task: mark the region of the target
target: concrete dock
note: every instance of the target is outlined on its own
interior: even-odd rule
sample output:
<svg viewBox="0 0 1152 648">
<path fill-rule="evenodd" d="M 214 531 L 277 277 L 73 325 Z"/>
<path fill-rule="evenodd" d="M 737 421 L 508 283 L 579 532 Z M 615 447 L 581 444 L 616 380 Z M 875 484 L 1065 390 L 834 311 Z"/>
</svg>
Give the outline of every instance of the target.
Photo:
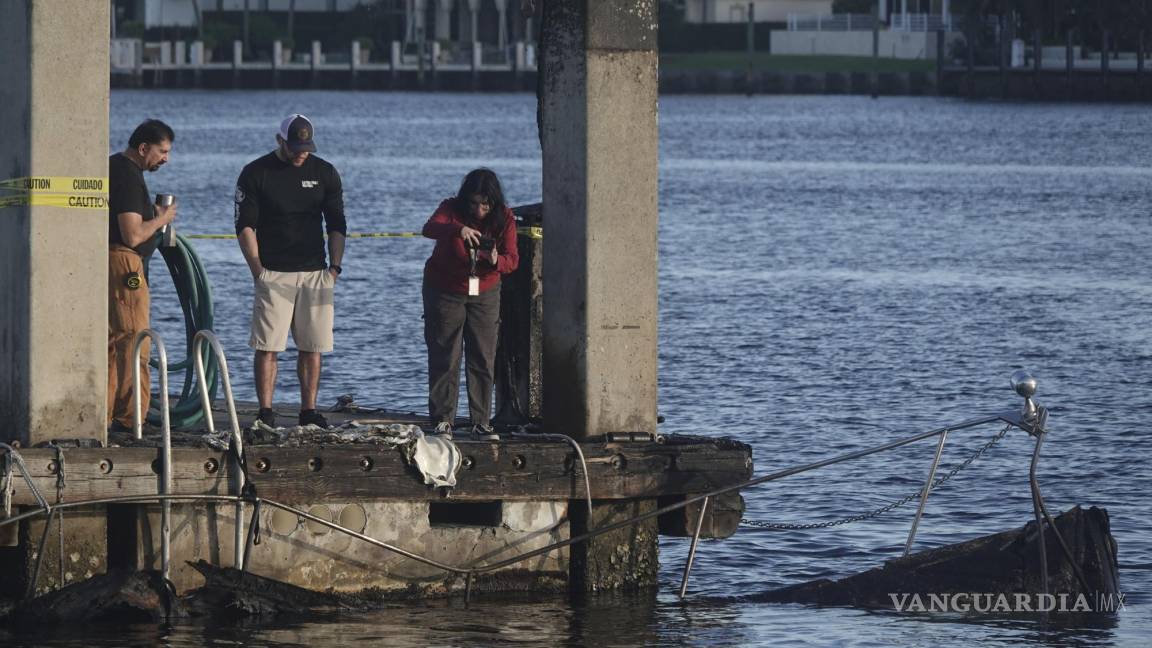
<svg viewBox="0 0 1152 648">
<path fill-rule="evenodd" d="M 355 442 L 340 442 L 357 429 L 409 426 L 415 417 L 364 412 L 325 412 L 334 428 L 312 433 L 329 442 L 277 443 L 249 438 L 245 450 L 248 482 L 258 498 L 287 504 L 318 518 L 439 562 L 462 567 L 490 564 L 570 538 L 592 527 L 601 526 L 701 493 L 746 481 L 752 474 L 751 447 L 725 439 L 679 436 L 580 443 L 583 462 L 571 445 L 538 434 L 506 435 L 498 442 L 455 440 L 463 459 L 455 488 L 427 486 L 404 444 L 390 445 L 382 434 L 364 434 Z M 257 521 L 259 542 L 248 549 L 248 569 L 263 576 L 306 587 L 354 592 L 370 587 L 399 596 L 435 596 L 459 591 L 466 585 L 459 576 L 385 550 L 303 516 L 265 505 L 254 519 L 250 504 L 242 515 L 242 538 Z M 59 556 L 59 521 L 54 518 L 35 591 L 45 592 L 111 568 L 160 569 L 160 504 L 133 503 L 68 510 L 63 525 L 65 556 Z M 680 509 L 638 524 L 604 554 L 611 565 L 588 564 L 588 553 L 565 546 L 491 573 L 474 584 L 481 591 L 564 591 L 582 582 L 592 589 L 654 585 L 657 535 L 691 536 L 699 511 Z M 36 489 L 52 504 L 131 497 L 147 498 L 157 493 L 162 458 L 156 433 L 130 445 L 96 448 L 60 440 L 57 447 L 19 449 Z M 204 581 L 188 563 L 202 560 L 233 567 L 236 516 L 234 504 L 189 501 L 172 504 L 171 579 L 179 593 L 198 587 Z M 177 433 L 172 455 L 172 496 L 207 496 L 232 494 L 240 466 L 229 453 L 197 441 L 202 432 Z M 725 537 L 735 532 L 744 507 L 737 494 L 715 502 L 706 515 L 701 537 Z M 11 587 L 23 592 L 37 559 L 37 542 L 23 542 L 24 549 L 0 550 L 24 565 L 22 579 L 5 579 Z M 11 506 L 31 510 L 38 502 L 31 488 L 19 477 L 12 482 Z M 39 539 L 44 529 L 43 517 L 20 522 L 19 538 Z M 586 468 L 595 521 L 588 523 Z M 247 420 L 256 408 L 239 407 L 240 418 Z M 221 429 L 227 429 L 224 410 L 216 410 Z M 574 553 L 584 556 L 583 566 L 574 563 Z"/>
</svg>

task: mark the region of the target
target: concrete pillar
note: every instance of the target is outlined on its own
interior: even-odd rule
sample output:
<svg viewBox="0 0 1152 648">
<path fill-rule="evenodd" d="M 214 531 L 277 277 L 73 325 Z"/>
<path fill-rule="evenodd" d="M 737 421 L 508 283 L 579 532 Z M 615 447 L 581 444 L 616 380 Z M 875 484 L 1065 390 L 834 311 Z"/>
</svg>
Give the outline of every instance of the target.
<svg viewBox="0 0 1152 648">
<path fill-rule="evenodd" d="M 427 0 L 414 0 L 413 7 L 413 26 L 412 41 L 421 42 L 426 38 L 426 16 Z"/>
<path fill-rule="evenodd" d="M 358 86 L 359 71 L 361 64 L 361 43 L 357 40 L 353 40 L 350 45 L 350 87 L 354 89 Z"/>
<path fill-rule="evenodd" d="M 232 78 L 233 88 L 238 89 L 241 87 L 241 68 L 243 61 L 243 42 L 236 39 L 233 43 L 232 70 Z"/>
<path fill-rule="evenodd" d="M 594 537 L 588 541 L 572 545 L 570 551 L 570 589 L 579 592 L 614 590 L 628 590 L 657 587 L 659 566 L 658 555 L 659 523 L 654 516 L 645 521 Z M 596 501 L 590 514 L 582 501 L 569 503 L 569 516 L 571 520 L 571 536 L 576 536 L 653 511 L 657 508 L 657 500 L 649 499 Z"/>
<path fill-rule="evenodd" d="M 609 432 L 654 432 L 656 427 L 657 369 L 657 0 L 605 0 L 598 2 L 551 0 L 543 5 L 545 30 L 541 57 L 542 91 L 543 206 L 547 234 L 544 238 L 544 345 L 545 422 L 549 430 L 585 439 Z"/>
<path fill-rule="evenodd" d="M 136 87 L 142 86 L 143 70 L 143 41 L 136 39 L 133 46 L 134 51 L 133 54 L 133 82 Z"/>
<path fill-rule="evenodd" d="M 107 29 L 92 27 L 109 24 L 109 2 L 87 2 L 83 11 L 73 11 L 62 2 L 6 3 L 0 33 L 4 64 L 0 68 L 0 85 L 4 90 L 0 108 L 0 180 L 50 176 L 50 187 L 36 182 L 37 192 L 0 190 L 0 420 L 5 421 L 4 440 L 15 438 L 29 444 L 62 437 L 87 437 L 106 441 L 107 391 L 107 173 L 109 106 L 109 42 Z M 66 177 L 103 179 L 99 191 L 93 188 L 83 193 L 98 196 L 88 207 L 68 206 L 75 185 Z"/>
<path fill-rule="evenodd" d="M 498 13 L 498 35 L 497 44 L 502 49 L 507 46 L 506 10 L 507 0 L 494 0 L 495 5 Z M 637 10 L 641 12 L 643 7 L 649 4 L 648 0 L 639 0 Z M 653 15 L 655 15 L 655 9 L 653 9 Z"/>
<path fill-rule="evenodd" d="M 472 43 L 479 43 L 478 23 L 478 19 L 480 8 L 480 0 L 468 0 L 468 6 L 470 22 L 470 27 L 469 36 Z"/>
<path fill-rule="evenodd" d="M 424 80 L 426 50 L 425 46 L 426 40 L 426 32 L 425 23 L 427 0 L 414 0 L 414 10 L 415 14 L 414 29 L 414 40 L 416 44 L 417 58 L 417 85 L 423 88 Z"/>
<path fill-rule="evenodd" d="M 451 39 L 451 16 L 454 0 L 438 0 L 436 5 L 435 26 L 436 40 L 446 41 Z"/>
<path fill-rule="evenodd" d="M 284 53 L 282 41 L 274 40 L 272 48 L 272 59 L 271 63 L 272 71 L 272 88 L 279 88 L 280 84 L 280 71 L 283 61 L 283 53 Z"/>
</svg>

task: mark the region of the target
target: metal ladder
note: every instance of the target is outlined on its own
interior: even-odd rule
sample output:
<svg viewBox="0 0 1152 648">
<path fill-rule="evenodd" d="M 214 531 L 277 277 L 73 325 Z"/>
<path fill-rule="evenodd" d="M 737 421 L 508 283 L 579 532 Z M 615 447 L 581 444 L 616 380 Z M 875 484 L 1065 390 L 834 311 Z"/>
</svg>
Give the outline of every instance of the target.
<svg viewBox="0 0 1152 648">
<path fill-rule="evenodd" d="M 136 335 L 133 346 L 134 354 L 138 356 L 145 340 L 152 339 L 157 350 L 159 364 L 158 368 L 160 385 L 162 449 L 158 494 L 161 498 L 161 571 L 164 578 L 169 579 L 171 554 L 171 501 L 163 496 L 171 495 L 172 479 L 171 471 L 172 457 L 166 348 L 160 335 L 154 329 L 144 329 Z M 232 441 L 237 457 L 243 456 L 243 441 L 237 417 L 226 359 L 217 337 L 210 330 L 204 329 L 197 332 L 193 339 L 191 352 L 193 356 L 204 416 L 209 434 L 215 434 L 215 426 L 212 414 L 202 350 L 205 344 L 209 345 L 215 355 L 220 368 L 232 431 Z M 140 364 L 133 363 L 134 408 L 134 435 L 137 440 L 142 438 L 143 419 L 141 403 Z M 240 569 L 244 563 L 243 501 L 236 500 L 235 566 Z M 234 493 L 239 496 L 245 484 L 245 476 L 239 466 L 235 466 L 233 482 Z"/>
<path fill-rule="evenodd" d="M 164 496 L 170 494 L 172 486 L 171 467 L 172 462 L 170 416 L 168 384 L 168 365 L 166 348 L 160 335 L 150 327 L 137 333 L 133 345 L 133 357 L 138 357 L 145 341 L 151 339 L 157 351 L 161 403 L 160 407 L 162 443 L 160 479 L 158 487 L 158 495 Z M 161 499 L 161 574 L 166 581 L 169 577 L 171 550 L 170 540 L 171 530 L 171 505 L 169 500 Z M 142 439 L 143 420 L 141 398 L 140 362 L 133 362 L 134 439 Z"/>
<path fill-rule="evenodd" d="M 215 424 L 211 409 L 211 402 L 208 391 L 202 349 L 205 344 L 210 345 L 218 363 L 224 389 L 224 393 L 231 429 L 231 440 L 236 464 L 232 469 L 234 494 L 239 496 L 243 492 L 246 477 L 239 460 L 243 457 L 243 439 L 237 416 L 226 358 L 218 339 L 212 331 L 204 329 L 197 332 L 193 339 L 191 352 L 194 359 L 204 418 L 209 434 L 215 434 Z M 234 564 L 237 569 L 245 569 L 246 559 L 243 524 L 244 506 L 243 500 L 237 500 L 234 545 Z"/>
</svg>

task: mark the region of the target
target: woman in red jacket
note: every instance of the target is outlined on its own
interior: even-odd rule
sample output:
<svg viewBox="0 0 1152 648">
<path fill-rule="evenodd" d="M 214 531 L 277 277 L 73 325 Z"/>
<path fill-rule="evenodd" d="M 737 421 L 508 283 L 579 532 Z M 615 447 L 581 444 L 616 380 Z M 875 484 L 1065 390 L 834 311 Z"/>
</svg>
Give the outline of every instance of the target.
<svg viewBox="0 0 1152 648">
<path fill-rule="evenodd" d="M 466 359 L 467 387 L 472 435 L 481 440 L 499 440 L 490 423 L 500 303 L 500 278 L 518 268 L 518 256 L 515 220 L 505 201 L 499 180 L 493 171 L 481 168 L 472 171 L 466 176 L 455 197 L 444 200 L 422 229 L 423 236 L 437 241 L 425 268 L 422 289 L 429 374 L 429 411 L 437 432 L 450 438 L 458 400 L 461 348 Z"/>
</svg>

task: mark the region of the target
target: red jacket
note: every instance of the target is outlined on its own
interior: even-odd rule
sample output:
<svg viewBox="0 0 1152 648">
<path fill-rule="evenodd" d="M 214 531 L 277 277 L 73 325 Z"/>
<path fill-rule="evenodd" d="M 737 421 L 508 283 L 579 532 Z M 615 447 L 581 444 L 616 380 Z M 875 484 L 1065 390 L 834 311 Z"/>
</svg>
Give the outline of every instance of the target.
<svg viewBox="0 0 1152 648">
<path fill-rule="evenodd" d="M 481 293 L 499 286 L 501 275 L 513 272 L 518 266 L 519 261 L 515 218 L 511 210 L 505 206 L 503 232 L 493 232 L 494 215 L 490 214 L 483 222 L 475 221 L 464 207 L 458 206 L 455 197 L 443 201 L 424 226 L 422 236 L 437 240 L 434 249 L 425 266 L 424 280 L 440 291 L 467 295 L 470 263 L 468 252 L 459 231 L 466 225 L 481 232 L 483 236 L 495 239 L 498 256 L 496 266 L 492 265 L 484 253 L 478 261 L 476 273 L 479 279 Z"/>
</svg>

